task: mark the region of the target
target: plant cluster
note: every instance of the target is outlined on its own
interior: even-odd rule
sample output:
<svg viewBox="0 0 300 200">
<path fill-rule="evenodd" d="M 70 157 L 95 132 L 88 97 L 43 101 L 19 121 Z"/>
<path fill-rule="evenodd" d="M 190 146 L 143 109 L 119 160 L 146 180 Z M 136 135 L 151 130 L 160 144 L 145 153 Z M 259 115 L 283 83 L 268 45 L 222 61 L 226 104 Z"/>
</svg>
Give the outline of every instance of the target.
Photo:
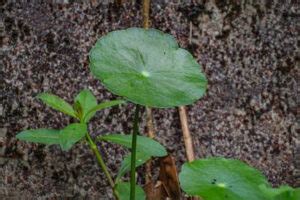
<svg viewBox="0 0 300 200">
<path fill-rule="evenodd" d="M 41 129 L 23 131 L 17 135 L 17 139 L 50 145 L 57 144 L 64 150 L 70 149 L 76 142 L 85 139 L 94 153 L 99 164 L 106 176 L 111 186 L 116 199 L 124 200 L 145 199 L 144 189 L 136 185 L 135 169 L 143 164 L 153 157 L 162 157 L 167 155 L 165 148 L 155 140 L 138 135 L 138 127 L 140 107 L 145 106 L 160 108 L 170 108 L 178 106 L 191 104 L 205 94 L 207 83 L 207 79 L 201 71 L 198 63 L 189 52 L 179 47 L 176 41 L 172 36 L 154 29 L 129 28 L 125 30 L 114 31 L 98 40 L 90 52 L 90 68 L 95 77 L 101 80 L 105 87 L 114 94 L 121 96 L 124 100 L 115 100 L 98 104 L 93 94 L 88 90 L 81 91 L 75 98 L 73 106 L 56 96 L 48 93 L 41 94 L 37 97 L 51 107 L 68 115 L 78 120 L 78 123 L 73 123 L 61 130 Z M 181 186 L 187 195 L 199 196 L 206 200 L 300 200 L 300 189 L 294 189 L 287 186 L 283 186 L 277 189 L 271 187 L 264 176 L 257 170 L 240 161 L 222 158 L 206 158 L 183 164 L 179 178 Z M 132 134 L 109 134 L 92 139 L 88 131 L 88 123 L 97 111 L 117 105 L 125 103 L 126 100 L 136 105 Z M 115 179 L 111 176 L 95 142 L 101 141 L 116 143 L 130 149 L 131 153 L 125 156 L 118 173 Z M 130 183 L 122 180 L 122 177 L 130 171 Z"/>
</svg>

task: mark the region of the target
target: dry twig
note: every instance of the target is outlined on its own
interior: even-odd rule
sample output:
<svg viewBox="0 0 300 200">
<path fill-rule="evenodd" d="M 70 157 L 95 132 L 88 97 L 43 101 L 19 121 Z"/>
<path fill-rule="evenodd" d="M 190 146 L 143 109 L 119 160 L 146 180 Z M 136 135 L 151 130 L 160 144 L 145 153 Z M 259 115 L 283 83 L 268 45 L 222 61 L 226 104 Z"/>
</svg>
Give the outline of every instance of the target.
<svg viewBox="0 0 300 200">
<path fill-rule="evenodd" d="M 187 115 L 186 110 L 184 106 L 180 106 L 179 108 L 179 112 L 181 124 L 183 137 L 185 145 L 187 160 L 190 162 L 194 160 L 195 158 L 194 153 L 192 140 L 190 132 L 188 126 Z"/>
</svg>

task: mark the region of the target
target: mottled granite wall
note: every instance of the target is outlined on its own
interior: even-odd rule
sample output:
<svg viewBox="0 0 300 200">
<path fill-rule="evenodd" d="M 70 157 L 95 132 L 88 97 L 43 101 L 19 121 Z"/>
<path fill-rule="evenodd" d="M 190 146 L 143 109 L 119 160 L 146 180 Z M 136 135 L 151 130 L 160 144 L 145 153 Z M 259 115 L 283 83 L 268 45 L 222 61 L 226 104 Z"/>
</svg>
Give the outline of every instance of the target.
<svg viewBox="0 0 300 200">
<path fill-rule="evenodd" d="M 297 185 L 295 175 L 300 167 L 295 164 L 294 155 L 300 127 L 296 117 L 299 112 L 299 38 L 299 4 L 295 1 L 260 1 L 256 3 L 211 0 L 199 2 L 195 4 L 158 1 L 152 1 L 152 26 L 174 35 L 183 47 L 190 49 L 201 64 L 209 80 L 209 88 L 206 96 L 193 105 L 188 107 L 192 135 L 197 157 L 222 156 L 241 159 L 263 171 L 274 185 L 285 184 Z M 9 3 L 1 0 L 0 24 L 1 64 L 0 141 L 1 147 L 0 193 L 16 197 L 33 197 L 100 197 L 100 199 L 109 199 L 111 194 L 104 176 L 99 170 L 91 153 L 85 143 L 78 144 L 68 152 L 63 152 L 56 146 L 49 147 L 16 141 L 15 136 L 22 129 L 45 127 L 61 128 L 72 120 L 46 107 L 34 98 L 36 94 L 45 91 L 53 92 L 70 102 L 79 90 L 85 88 L 91 89 L 100 101 L 116 98 L 89 74 L 87 53 L 98 38 L 110 31 L 135 26 L 140 26 L 141 22 L 140 6 L 127 4 L 122 8 L 117 8 L 111 4 L 92 5 L 71 3 L 66 5 L 39 3 Z M 185 157 L 177 109 L 154 109 L 154 116 L 158 140 L 165 145 L 176 159 L 179 166 L 185 161 Z M 129 104 L 125 107 L 118 107 L 99 113 L 89 126 L 92 133 L 96 135 L 112 132 L 129 132 L 131 128 L 132 111 L 133 105 Z M 120 147 L 104 144 L 106 157 L 109 166 L 115 174 L 125 152 Z M 190 32 L 192 36 L 192 44 L 188 45 Z"/>
</svg>

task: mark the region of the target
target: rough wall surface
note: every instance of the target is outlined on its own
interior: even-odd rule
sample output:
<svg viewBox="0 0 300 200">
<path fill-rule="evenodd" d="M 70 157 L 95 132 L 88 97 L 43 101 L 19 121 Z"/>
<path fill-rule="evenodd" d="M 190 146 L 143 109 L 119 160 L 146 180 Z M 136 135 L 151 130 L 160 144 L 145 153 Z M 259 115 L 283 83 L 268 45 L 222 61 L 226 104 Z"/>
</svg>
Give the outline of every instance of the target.
<svg viewBox="0 0 300 200">
<path fill-rule="evenodd" d="M 297 121 L 297 110 L 299 113 L 299 60 L 299 4 L 295 1 L 261 1 L 257 4 L 234 1 L 211 1 L 188 2 L 179 4 L 174 1 L 152 1 L 151 26 L 172 34 L 177 38 L 182 46 L 190 50 L 202 66 L 209 80 L 209 88 L 206 96 L 193 105 L 188 106 L 190 127 L 195 147 L 197 157 L 220 156 L 240 159 L 261 170 L 274 185 L 285 184 L 297 185 L 297 181 L 294 175 L 300 168 L 294 160 L 300 127 Z M 100 101 L 115 99 L 90 73 L 88 67 L 88 51 L 99 37 L 110 31 L 140 25 L 141 21 L 140 5 L 126 3 L 121 8 L 105 3 L 91 5 L 86 3 L 55 4 L 51 3 L 12 3 L 1 1 L 0 23 L 1 65 L 0 138 L 1 149 L 0 194 L 17 198 L 21 196 L 48 198 L 62 197 L 111 199 L 111 193 L 104 176 L 99 169 L 90 151 L 84 143 L 77 144 L 70 152 L 63 152 L 56 146 L 49 147 L 17 141 L 15 137 L 16 133 L 24 129 L 46 127 L 61 128 L 73 120 L 47 107 L 34 98 L 40 92 L 48 91 L 60 96 L 70 102 L 81 89 L 90 88 Z M 178 168 L 185 160 L 184 148 L 177 109 L 154 109 L 154 117 L 157 133 L 157 140 L 164 144 L 177 160 Z M 129 104 L 127 106 L 117 107 L 97 114 L 89 127 L 94 136 L 112 132 L 130 132 L 132 124 L 133 105 Z M 110 168 L 115 174 L 125 152 L 122 148 L 104 143 L 101 148 Z"/>
</svg>

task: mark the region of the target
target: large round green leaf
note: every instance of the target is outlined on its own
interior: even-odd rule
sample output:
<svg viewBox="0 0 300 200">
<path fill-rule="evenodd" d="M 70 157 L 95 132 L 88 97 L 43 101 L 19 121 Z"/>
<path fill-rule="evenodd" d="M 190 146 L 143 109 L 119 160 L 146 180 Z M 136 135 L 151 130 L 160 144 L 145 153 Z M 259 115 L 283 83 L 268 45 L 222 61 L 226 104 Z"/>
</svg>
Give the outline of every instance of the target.
<svg viewBox="0 0 300 200">
<path fill-rule="evenodd" d="M 170 35 L 154 29 L 129 28 L 125 30 L 114 31 L 99 39 L 90 52 L 90 67 L 94 75 L 101 80 L 110 91 L 118 95 L 122 96 L 135 103 L 147 106 L 156 107 L 169 107 L 190 104 L 202 97 L 206 90 L 207 82 L 205 76 L 201 71 L 200 66 L 189 52 L 180 48 L 174 38 Z"/>
<path fill-rule="evenodd" d="M 181 187 L 189 195 L 201 196 L 205 200 L 266 200 L 265 195 L 260 191 L 259 186 L 262 185 L 268 185 L 266 178 L 257 170 L 240 161 L 236 160 L 220 158 L 211 158 L 207 159 L 197 160 L 190 163 L 185 163 L 179 176 Z"/>
</svg>

